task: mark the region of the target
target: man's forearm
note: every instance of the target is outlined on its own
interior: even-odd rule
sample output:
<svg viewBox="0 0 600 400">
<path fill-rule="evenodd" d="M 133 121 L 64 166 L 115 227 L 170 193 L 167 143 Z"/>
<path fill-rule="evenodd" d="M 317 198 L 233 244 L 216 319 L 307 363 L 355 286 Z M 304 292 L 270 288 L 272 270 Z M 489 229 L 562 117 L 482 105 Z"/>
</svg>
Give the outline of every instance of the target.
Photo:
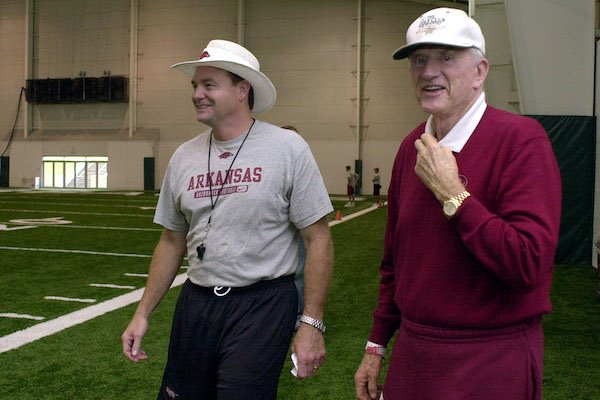
<svg viewBox="0 0 600 400">
<path fill-rule="evenodd" d="M 317 319 L 322 320 L 329 287 L 333 269 L 333 247 L 328 224 L 325 218 L 303 230 L 303 236 L 307 254 L 304 274 L 305 280 L 305 297 L 304 314 Z"/>
<path fill-rule="evenodd" d="M 136 310 L 136 314 L 147 318 L 161 301 L 169 289 L 181 265 L 181 261 L 186 247 L 186 242 L 185 233 L 166 230 L 161 234 L 161 237 L 154 251 L 149 270 L 149 274 L 143 296 Z"/>
</svg>

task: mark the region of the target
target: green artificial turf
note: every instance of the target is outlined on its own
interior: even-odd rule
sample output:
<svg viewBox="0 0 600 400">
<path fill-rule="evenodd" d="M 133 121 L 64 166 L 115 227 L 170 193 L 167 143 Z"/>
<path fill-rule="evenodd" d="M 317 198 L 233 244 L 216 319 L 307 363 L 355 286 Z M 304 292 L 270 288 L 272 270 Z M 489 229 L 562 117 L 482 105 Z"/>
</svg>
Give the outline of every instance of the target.
<svg viewBox="0 0 600 400">
<path fill-rule="evenodd" d="M 124 276 L 125 272 L 145 273 L 161 229 L 152 223 L 153 210 L 141 208 L 154 206 L 157 198 L 152 194 L 137 196 L 43 192 L 21 193 L 0 191 L 0 225 L 18 226 L 6 223 L 15 219 L 61 217 L 72 221 L 75 227 L 44 227 L 0 232 L 0 247 L 77 250 L 143 255 L 147 257 L 135 257 L 0 249 L 0 313 L 13 312 L 42 315 L 49 319 L 90 306 L 86 304 L 48 301 L 43 298 L 48 294 L 83 298 L 95 298 L 99 302 L 127 292 L 127 290 L 90 287 L 89 282 L 110 283 L 143 287 L 145 278 Z M 172 314 L 179 288 L 173 288 L 155 312 L 143 346 L 150 358 L 145 362 L 131 363 L 121 353 L 120 335 L 132 316 L 135 303 L 0 355 L 0 399 L 62 400 L 67 399 L 155 399 L 164 366 Z M 332 227 L 335 255 L 335 267 L 325 318 L 328 328 L 326 335 L 327 360 L 316 376 L 300 381 L 290 375 L 291 363 L 288 357 L 280 377 L 279 399 L 355 399 L 353 376 L 361 360 L 377 299 L 378 269 L 383 247 L 386 208 L 381 208 L 357 218 L 344 220 L 349 214 L 372 206 L 373 200 L 368 198 L 352 208 L 344 207 L 345 201 L 334 200 L 335 211 L 328 216 L 332 221 L 339 209 L 343 222 Z M 595 297 L 597 282 L 596 270 L 591 267 L 562 266 L 556 266 L 552 297 L 555 311 L 544 319 L 546 338 L 544 396 L 545 400 L 600 399 L 600 304 Z M 0 337 L 40 322 L 31 320 L 0 318 Z M 139 228 L 143 231 L 115 230 L 107 227 Z"/>
</svg>

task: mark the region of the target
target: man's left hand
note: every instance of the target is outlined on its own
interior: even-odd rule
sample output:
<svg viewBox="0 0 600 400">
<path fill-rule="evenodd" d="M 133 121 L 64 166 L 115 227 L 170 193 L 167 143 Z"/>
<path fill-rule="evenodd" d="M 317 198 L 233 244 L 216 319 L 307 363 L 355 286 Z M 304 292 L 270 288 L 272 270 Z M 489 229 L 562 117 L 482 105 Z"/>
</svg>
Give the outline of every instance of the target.
<svg viewBox="0 0 600 400">
<path fill-rule="evenodd" d="M 326 353 L 324 339 L 322 333 L 315 328 L 305 323 L 301 323 L 293 342 L 292 347 L 292 352 L 296 353 L 298 364 L 298 372 L 297 377 L 300 379 L 306 378 L 316 373 L 319 368 L 324 364 Z"/>
</svg>

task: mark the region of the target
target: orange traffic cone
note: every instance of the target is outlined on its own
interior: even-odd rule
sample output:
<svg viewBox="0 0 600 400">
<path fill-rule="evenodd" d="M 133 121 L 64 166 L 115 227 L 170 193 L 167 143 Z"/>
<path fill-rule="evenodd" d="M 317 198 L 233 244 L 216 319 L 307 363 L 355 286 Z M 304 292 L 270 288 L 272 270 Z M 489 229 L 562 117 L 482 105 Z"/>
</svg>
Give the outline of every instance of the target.
<svg viewBox="0 0 600 400">
<path fill-rule="evenodd" d="M 341 214 L 342 213 L 338 210 L 336 214 L 336 220 L 338 220 L 338 221 L 342 219 Z"/>
</svg>

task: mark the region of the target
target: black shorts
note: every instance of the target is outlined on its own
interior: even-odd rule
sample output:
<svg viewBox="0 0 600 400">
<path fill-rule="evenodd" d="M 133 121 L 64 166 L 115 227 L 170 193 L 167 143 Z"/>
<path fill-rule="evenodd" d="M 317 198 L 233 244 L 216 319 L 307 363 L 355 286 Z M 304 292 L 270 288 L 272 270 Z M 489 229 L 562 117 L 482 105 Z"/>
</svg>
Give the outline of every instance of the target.
<svg viewBox="0 0 600 400">
<path fill-rule="evenodd" d="M 278 382 L 293 334 L 297 311 L 297 293 L 294 283 L 294 276 L 290 275 L 269 281 L 262 281 L 248 287 L 217 291 L 212 288 L 199 287 L 188 280 L 183 286 L 176 306 L 171 335 L 168 358 L 158 399 L 194 400 L 199 399 L 231 400 L 252 399 L 276 399 Z"/>
<path fill-rule="evenodd" d="M 381 184 L 374 184 L 373 189 L 373 195 L 378 196 L 380 195 Z"/>
</svg>

